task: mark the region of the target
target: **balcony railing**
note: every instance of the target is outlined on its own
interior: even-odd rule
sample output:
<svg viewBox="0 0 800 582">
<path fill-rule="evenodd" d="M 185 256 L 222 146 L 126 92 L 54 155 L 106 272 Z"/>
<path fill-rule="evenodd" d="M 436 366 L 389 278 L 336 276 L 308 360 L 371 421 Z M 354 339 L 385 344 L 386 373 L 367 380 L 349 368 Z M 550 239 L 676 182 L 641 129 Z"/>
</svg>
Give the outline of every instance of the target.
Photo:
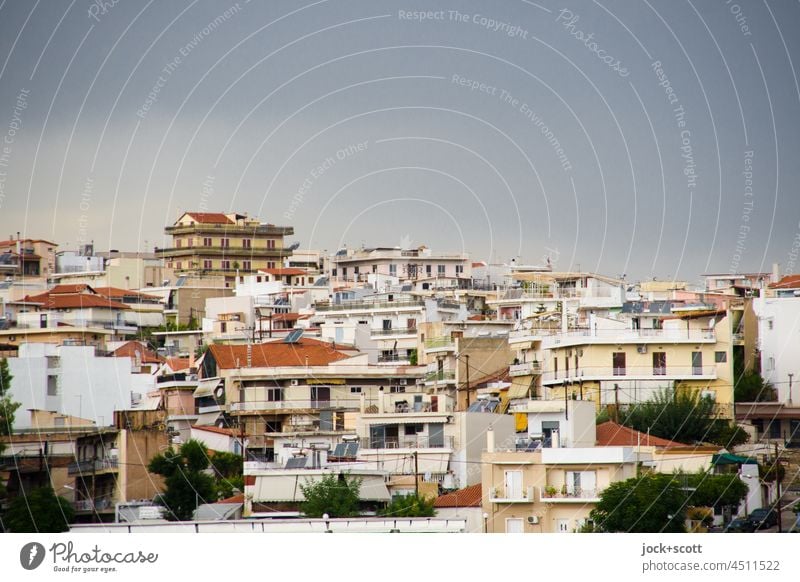
<svg viewBox="0 0 800 582">
<path fill-rule="evenodd" d="M 360 398 L 331 398 L 326 400 L 320 399 L 300 399 L 296 399 L 276 401 L 252 400 L 247 400 L 243 402 L 235 402 L 230 404 L 230 410 L 233 412 L 256 411 L 273 411 L 314 409 L 312 410 L 335 408 L 339 408 L 357 410 L 360 408 Z"/>
<path fill-rule="evenodd" d="M 377 359 L 378 363 L 393 363 L 399 365 L 409 365 L 410 361 L 409 356 L 405 355 L 394 354 L 390 355 L 380 355 Z"/>
<path fill-rule="evenodd" d="M 95 460 L 81 461 L 69 464 L 68 467 L 68 475 L 81 474 L 85 475 L 108 470 L 114 470 L 118 469 L 118 459 L 97 459 Z"/>
<path fill-rule="evenodd" d="M 424 301 L 420 299 L 404 299 L 395 301 L 370 301 L 362 300 L 344 301 L 339 303 L 323 302 L 317 302 L 315 305 L 317 311 L 335 311 L 358 310 L 363 310 L 387 308 L 420 307 L 424 305 Z"/>
<path fill-rule="evenodd" d="M 455 371 L 446 371 L 435 371 L 427 373 L 424 378 L 426 382 L 444 381 L 451 380 L 455 380 Z"/>
<path fill-rule="evenodd" d="M 497 487 L 493 488 L 490 492 L 490 501 L 496 503 L 534 503 L 534 486 L 528 486 L 530 487 L 516 489 Z"/>
<path fill-rule="evenodd" d="M 404 436 L 400 437 L 366 438 L 359 439 L 361 449 L 423 449 L 427 448 L 442 449 L 452 449 L 454 445 L 454 438 L 451 436 L 445 436 L 437 438 L 432 438 L 425 436 Z"/>
<path fill-rule="evenodd" d="M 565 381 L 620 380 L 658 380 L 663 379 L 667 380 L 680 379 L 716 379 L 716 366 L 712 365 L 704 366 L 693 366 L 666 366 L 616 367 L 612 366 L 592 367 L 581 367 L 573 369 L 543 372 L 542 377 L 542 382 L 551 384 Z"/>
<path fill-rule="evenodd" d="M 601 492 L 596 489 L 586 489 L 577 487 L 573 489 L 550 491 L 545 488 L 540 488 L 540 497 L 543 502 L 551 503 L 568 502 L 585 503 L 591 501 L 598 501 Z"/>
<path fill-rule="evenodd" d="M 417 331 L 417 327 L 407 327 L 403 328 L 375 329 L 370 329 L 370 334 L 373 336 L 386 336 L 409 335 L 416 335 Z"/>
<path fill-rule="evenodd" d="M 540 361 L 533 361 L 531 362 L 527 362 L 516 364 L 512 364 L 509 368 L 509 373 L 511 377 L 538 374 L 542 374 L 542 366 Z"/>
<path fill-rule="evenodd" d="M 100 511 L 113 509 L 113 505 L 110 498 L 100 498 L 95 500 L 87 499 L 74 501 L 72 505 L 75 510 L 79 512 L 88 511 Z"/>
<path fill-rule="evenodd" d="M 438 337 L 436 338 L 430 338 L 424 342 L 424 348 L 427 350 L 455 350 L 455 340 L 450 337 Z"/>
</svg>

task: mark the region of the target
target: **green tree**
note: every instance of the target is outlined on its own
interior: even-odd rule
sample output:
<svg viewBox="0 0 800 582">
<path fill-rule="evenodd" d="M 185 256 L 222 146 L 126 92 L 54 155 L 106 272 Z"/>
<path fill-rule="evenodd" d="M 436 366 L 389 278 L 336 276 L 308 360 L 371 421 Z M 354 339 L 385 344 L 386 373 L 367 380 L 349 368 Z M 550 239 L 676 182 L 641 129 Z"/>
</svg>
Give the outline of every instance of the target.
<svg viewBox="0 0 800 582">
<path fill-rule="evenodd" d="M 392 501 L 386 508 L 379 512 L 379 515 L 387 517 L 431 517 L 435 516 L 434 499 L 413 494 L 395 497 Z"/>
<path fill-rule="evenodd" d="M 689 489 L 686 506 L 705 507 L 738 506 L 747 495 L 749 490 L 746 484 L 735 473 L 723 474 L 706 474 L 701 472 L 687 475 L 685 481 Z"/>
<path fill-rule="evenodd" d="M 673 388 L 661 389 L 653 399 L 633 406 L 621 412 L 620 423 L 641 432 L 648 432 L 652 435 L 684 443 L 693 443 L 699 441 L 708 441 L 716 420 L 715 403 L 711 398 L 701 396 L 700 390 Z"/>
<path fill-rule="evenodd" d="M 165 492 L 160 497 L 160 501 L 168 510 L 168 519 L 178 521 L 190 520 L 195 510 L 200 504 L 216 500 L 215 494 L 217 490 L 215 480 L 208 472 L 210 462 L 206 448 L 199 440 L 189 440 L 176 452 L 172 448 L 152 458 L 148 466 L 149 472 L 161 475 L 165 478 Z"/>
<path fill-rule="evenodd" d="M 686 496 L 680 487 L 679 479 L 672 475 L 650 474 L 614 483 L 604 490 L 596 507 L 589 516 L 594 521 L 594 531 L 611 532 L 655 533 L 659 532 L 676 533 L 685 532 L 684 525 L 686 513 Z"/>
<path fill-rule="evenodd" d="M 362 479 L 349 477 L 343 473 L 336 474 L 330 473 L 323 476 L 320 480 L 314 481 L 307 480 L 305 484 L 301 484 L 300 488 L 306 500 L 301 505 L 301 511 L 305 516 L 318 518 L 326 514 L 332 517 L 352 517 L 360 515 L 359 504 L 359 493 Z"/>
<path fill-rule="evenodd" d="M 67 499 L 57 496 L 51 487 L 43 487 L 30 491 L 27 495 L 19 496 L 12 500 L 4 518 L 5 526 L 13 533 L 58 533 L 68 531 L 74 516 L 73 508 Z"/>
<path fill-rule="evenodd" d="M 238 489 L 240 492 L 244 492 L 243 473 L 243 457 L 232 453 L 222 452 L 215 452 L 210 460 L 214 475 L 218 498 L 226 498 L 231 497 L 234 493 L 234 489 Z"/>
<path fill-rule="evenodd" d="M 777 400 L 777 394 L 773 385 L 765 380 L 758 372 L 750 370 L 739 375 L 734 387 L 734 398 L 735 402 L 773 402 Z"/>
<path fill-rule="evenodd" d="M 16 410 L 19 408 L 20 404 L 12 401 L 10 394 L 11 384 L 13 377 L 9 369 L 8 363 L 5 357 L 0 360 L 0 436 L 8 436 L 12 434 Z M 4 494 L 5 488 L 2 482 L 0 482 L 0 498 Z M 6 445 L 0 441 L 0 455 L 2 455 Z"/>
</svg>

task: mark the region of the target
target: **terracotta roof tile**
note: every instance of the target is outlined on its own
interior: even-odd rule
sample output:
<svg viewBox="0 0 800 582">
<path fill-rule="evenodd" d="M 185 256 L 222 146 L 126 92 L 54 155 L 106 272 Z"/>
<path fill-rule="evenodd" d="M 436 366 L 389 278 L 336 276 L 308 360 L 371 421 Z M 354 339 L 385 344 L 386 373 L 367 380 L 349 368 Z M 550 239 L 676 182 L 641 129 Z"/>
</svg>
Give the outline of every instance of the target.
<svg viewBox="0 0 800 582">
<path fill-rule="evenodd" d="M 97 287 L 93 289 L 98 294 L 108 298 L 116 298 L 133 297 L 142 299 L 159 300 L 159 296 L 150 295 L 133 290 L 129 290 L 113 287 Z"/>
<path fill-rule="evenodd" d="M 786 275 L 777 282 L 776 283 L 772 283 L 768 286 L 773 289 L 793 289 L 800 288 L 800 274 L 793 274 L 789 275 Z"/>
<path fill-rule="evenodd" d="M 440 496 L 434 502 L 434 507 L 439 508 L 472 507 L 481 507 L 482 501 L 482 485 L 480 483 Z"/>
<path fill-rule="evenodd" d="M 596 427 L 596 436 L 598 446 L 651 446 L 667 448 L 685 446 L 681 443 L 646 434 L 610 421 L 601 424 Z"/>
<path fill-rule="evenodd" d="M 203 426 L 193 425 L 192 429 L 205 431 L 223 435 L 228 436 L 234 437 L 239 434 L 237 430 L 230 428 L 224 428 L 213 426 L 209 426 L 201 425 Z"/>
<path fill-rule="evenodd" d="M 265 343 L 252 345 L 251 361 L 253 367 L 310 366 L 324 366 L 336 361 L 351 357 L 343 352 L 333 349 L 332 344 L 308 338 L 303 338 L 295 343 L 285 343 L 281 340 Z M 211 345 L 208 349 L 221 369 L 232 369 L 238 367 L 247 367 L 247 345 Z"/>
<path fill-rule="evenodd" d="M 148 348 L 138 341 L 132 340 L 122 345 L 113 352 L 115 357 L 132 357 L 135 361 L 138 352 L 141 358 L 141 363 L 160 363 L 164 360 L 157 355 L 154 351 Z"/>
<path fill-rule="evenodd" d="M 190 358 L 171 357 L 166 359 L 166 364 L 171 368 L 173 372 L 176 372 L 190 368 Z"/>
<path fill-rule="evenodd" d="M 197 223 L 212 224 L 233 224 L 233 221 L 223 213 L 188 212 L 186 214 L 194 219 Z"/>
<path fill-rule="evenodd" d="M 272 269 L 260 269 L 259 272 L 260 272 L 276 276 L 296 276 L 307 275 L 308 273 L 305 269 L 297 268 L 276 268 Z"/>
<path fill-rule="evenodd" d="M 83 293 L 69 294 L 56 294 L 46 293 L 39 295 L 26 297 L 22 302 L 39 304 L 45 309 L 91 308 L 130 309 L 128 305 L 112 301 L 96 295 Z"/>
</svg>

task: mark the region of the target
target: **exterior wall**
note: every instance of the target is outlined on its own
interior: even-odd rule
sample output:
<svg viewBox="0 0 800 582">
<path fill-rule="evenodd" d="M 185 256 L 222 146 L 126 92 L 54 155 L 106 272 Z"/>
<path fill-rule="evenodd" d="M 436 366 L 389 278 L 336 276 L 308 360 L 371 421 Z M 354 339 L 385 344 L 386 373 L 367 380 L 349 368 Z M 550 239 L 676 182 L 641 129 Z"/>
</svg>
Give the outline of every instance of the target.
<svg viewBox="0 0 800 582">
<path fill-rule="evenodd" d="M 456 384 L 463 389 L 458 395 L 458 405 L 460 410 L 466 409 L 467 399 L 467 360 L 465 356 L 469 355 L 469 403 L 475 402 L 477 390 L 476 384 L 500 372 L 509 366 L 512 361 L 513 357 L 506 338 L 463 337 L 456 340 L 456 352 L 461 356 L 457 359 L 456 372 Z"/>
<path fill-rule="evenodd" d="M 532 400 L 514 410 L 518 413 L 527 413 L 528 421 L 527 431 L 529 435 L 543 435 L 542 422 L 559 422 L 559 447 L 593 447 L 596 443 L 596 407 L 591 401 L 570 400 L 566 403 L 562 400 Z M 569 406 L 569 418 L 567 418 L 566 410 Z"/>
<path fill-rule="evenodd" d="M 796 339 L 800 333 L 800 297 L 762 298 L 754 298 L 754 309 L 759 321 L 759 344 L 761 355 L 761 373 L 765 380 L 773 384 L 778 394 L 778 401 L 784 403 L 800 403 L 800 343 Z M 792 395 L 789 394 L 789 374 L 793 374 Z"/>
<path fill-rule="evenodd" d="M 441 519 L 450 520 L 461 519 L 466 520 L 466 529 L 465 533 L 480 533 L 484 532 L 484 526 L 483 511 L 481 507 L 465 507 L 451 508 L 436 508 L 436 518 Z"/>
<path fill-rule="evenodd" d="M 164 431 L 155 429 L 137 430 L 123 430 L 119 433 L 120 468 L 119 491 L 119 501 L 129 501 L 139 499 L 151 499 L 158 493 L 164 492 L 164 483 L 162 477 L 148 472 L 146 468 L 150 460 L 169 445 L 169 439 Z"/>
<path fill-rule="evenodd" d="M 10 370 L 14 377 L 12 393 L 15 400 L 22 403 L 21 410 L 33 409 L 57 411 L 67 415 L 90 419 L 100 425 L 109 425 L 113 420 L 113 411 L 130 407 L 132 391 L 141 391 L 146 385 L 152 389 L 155 384 L 151 375 L 141 378 L 131 372 L 131 358 L 96 357 L 94 347 L 76 346 L 52 346 L 44 344 L 26 344 L 21 346 L 18 358 L 8 358 Z M 17 420 L 17 428 L 28 427 L 30 420 L 21 415 Z M 56 394 L 48 395 L 48 376 L 55 379 L 49 381 Z"/>
<path fill-rule="evenodd" d="M 456 478 L 455 488 L 463 488 L 481 482 L 480 458 L 487 447 L 487 432 L 490 426 L 494 433 L 495 442 L 497 447 L 501 447 L 507 443 L 511 449 L 515 441 L 515 424 L 513 416 L 502 414 L 467 412 L 455 413 L 459 433 L 454 456 L 456 462 L 451 466 Z M 446 435 L 448 425 L 444 425 Z"/>
</svg>

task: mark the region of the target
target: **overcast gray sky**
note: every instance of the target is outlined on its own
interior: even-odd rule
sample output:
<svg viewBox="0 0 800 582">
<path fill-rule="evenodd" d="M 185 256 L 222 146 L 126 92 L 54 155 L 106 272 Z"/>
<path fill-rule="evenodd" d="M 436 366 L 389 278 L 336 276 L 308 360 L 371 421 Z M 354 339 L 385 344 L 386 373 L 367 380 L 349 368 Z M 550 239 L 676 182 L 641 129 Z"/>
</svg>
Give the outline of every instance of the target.
<svg viewBox="0 0 800 582">
<path fill-rule="evenodd" d="M 800 241 L 799 159 L 800 99 L 796 67 L 800 67 L 800 4 L 795 1 L 754 2 L 734 1 L 552 2 L 377 1 L 255 2 L 76 0 L 72 2 L 4 0 L 0 10 L 0 237 L 20 231 L 26 236 L 53 239 L 66 249 L 93 239 L 98 249 L 147 249 L 167 243 L 162 230 L 181 210 L 242 211 L 272 223 L 294 225 L 295 239 L 305 247 L 333 250 L 342 245 L 424 244 L 447 251 L 467 250 L 475 259 L 539 263 L 548 254 L 557 268 L 593 270 L 635 278 L 697 278 L 700 273 L 794 267 Z"/>
</svg>

